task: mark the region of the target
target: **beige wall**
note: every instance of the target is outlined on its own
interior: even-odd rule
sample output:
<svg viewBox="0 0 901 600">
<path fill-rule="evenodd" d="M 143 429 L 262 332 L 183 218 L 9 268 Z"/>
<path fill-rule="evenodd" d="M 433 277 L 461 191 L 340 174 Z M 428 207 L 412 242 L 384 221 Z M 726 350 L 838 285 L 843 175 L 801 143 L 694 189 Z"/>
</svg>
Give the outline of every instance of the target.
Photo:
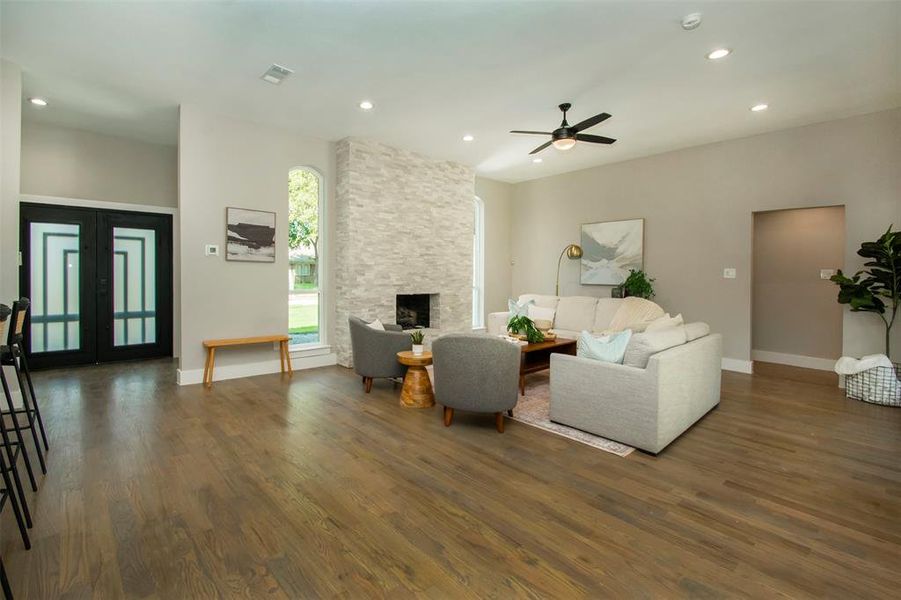
<svg viewBox="0 0 901 600">
<path fill-rule="evenodd" d="M 513 185 L 481 177 L 475 177 L 475 195 L 481 199 L 485 206 L 485 266 L 484 270 L 485 288 L 485 315 L 492 312 L 507 310 L 507 301 L 511 294 L 512 273 L 511 258 L 511 225 L 513 202 Z"/>
<path fill-rule="evenodd" d="M 22 149 L 21 182 L 22 193 L 47 196 L 172 207 L 177 206 L 177 147 L 146 143 L 129 139 L 34 122 L 26 121 L 22 128 Z"/>
<path fill-rule="evenodd" d="M 836 302 L 837 285 L 820 277 L 821 269 L 843 269 L 845 245 L 844 206 L 833 206 L 805 209 L 760 212 L 754 214 L 753 250 L 752 347 L 754 351 L 833 359 L 840 357 L 842 352 L 842 329 L 843 307 Z"/>
<path fill-rule="evenodd" d="M 5 60 L 0 60 L 0 129 L 2 133 L 0 140 L 0 195 L 0 302 L 8 304 L 18 295 L 18 209 L 20 186 L 20 157 L 22 81 L 20 67 Z"/>
<path fill-rule="evenodd" d="M 180 368 L 182 381 L 198 381 L 204 358 L 201 341 L 206 338 L 236 337 L 284 333 L 288 326 L 287 297 L 288 265 L 287 248 L 288 172 L 292 167 L 307 166 L 319 170 L 326 182 L 326 218 L 322 224 L 327 252 L 323 258 L 326 275 L 323 287 L 324 305 L 332 306 L 334 248 L 328 244 L 335 231 L 330 219 L 334 196 L 334 145 L 329 142 L 301 137 L 278 129 L 212 114 L 199 107 L 183 104 L 180 112 L 178 233 L 181 237 L 180 277 L 181 281 L 181 345 Z M 275 263 L 230 262 L 225 260 L 225 209 L 229 206 L 274 211 L 277 215 L 277 258 Z M 267 345 L 244 349 L 234 349 L 217 357 L 217 368 L 226 372 L 230 364 L 253 370 L 255 365 L 277 364 L 277 352 Z M 325 337 L 333 340 L 333 313 L 327 313 L 322 327 Z M 204 257 L 204 244 L 219 244 L 221 257 Z"/>
<path fill-rule="evenodd" d="M 565 244 L 579 240 L 580 223 L 641 217 L 645 218 L 645 268 L 656 278 L 657 300 L 669 312 L 682 312 L 688 320 L 704 320 L 724 336 L 724 356 L 741 362 L 751 359 L 751 282 L 752 214 L 756 211 L 841 204 L 846 207 L 845 267 L 852 272 L 863 264 L 855 252 L 861 241 L 877 238 L 892 222 L 901 227 L 901 108 L 878 113 L 713 144 L 516 184 L 512 231 L 532 234 L 513 236 L 513 293 L 553 293 L 557 255 Z M 882 322 L 874 316 L 843 312 L 843 352 L 855 356 L 882 350 Z M 561 273 L 562 294 L 608 295 L 611 288 L 579 285 L 579 265 L 569 260 Z M 737 279 L 723 279 L 724 267 L 737 268 Z M 901 328 L 896 328 L 895 346 L 900 348 Z"/>
</svg>

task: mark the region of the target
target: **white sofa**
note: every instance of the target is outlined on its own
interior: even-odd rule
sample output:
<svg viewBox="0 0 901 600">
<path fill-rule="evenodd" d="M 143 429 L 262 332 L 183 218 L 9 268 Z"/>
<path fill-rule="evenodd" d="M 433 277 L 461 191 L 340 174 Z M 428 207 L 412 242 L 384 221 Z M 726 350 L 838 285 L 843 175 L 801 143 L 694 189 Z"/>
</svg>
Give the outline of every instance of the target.
<svg viewBox="0 0 901 600">
<path fill-rule="evenodd" d="M 552 354 L 550 371 L 550 420 L 630 445 L 654 454 L 658 453 L 719 403 L 721 379 L 722 343 L 720 334 L 711 334 L 705 323 L 691 323 L 661 331 L 633 334 L 623 364 L 613 364 L 576 356 Z M 609 329 L 625 300 L 612 298 L 562 297 L 527 294 L 519 297 L 520 304 L 533 299 L 536 306 L 555 309 L 554 330 L 561 337 L 577 339 L 584 330 L 597 334 Z M 488 330 L 491 335 L 505 333 L 509 312 L 489 314 Z M 660 306 L 649 303 L 642 306 L 645 318 L 650 319 L 664 315 Z M 617 329 L 623 325 L 621 314 L 617 321 Z M 632 327 L 634 332 L 644 327 Z"/>
<path fill-rule="evenodd" d="M 720 402 L 722 342 L 720 334 L 708 334 L 651 355 L 645 367 L 616 364 L 561 354 L 552 354 L 550 374 L 550 420 L 630 445 L 654 454 L 658 453 Z"/>
<path fill-rule="evenodd" d="M 558 297 L 533 294 L 524 294 L 517 299 L 521 303 L 533 300 L 536 307 L 555 309 L 553 329 L 560 337 L 576 339 L 583 330 L 598 333 L 607 330 L 625 300 L 620 298 L 604 298 L 573 296 Z M 489 334 L 496 335 L 505 333 L 510 312 L 497 312 L 488 314 L 487 329 Z M 645 301 L 651 307 L 647 315 L 648 321 L 664 315 L 663 309 L 649 301 Z"/>
</svg>

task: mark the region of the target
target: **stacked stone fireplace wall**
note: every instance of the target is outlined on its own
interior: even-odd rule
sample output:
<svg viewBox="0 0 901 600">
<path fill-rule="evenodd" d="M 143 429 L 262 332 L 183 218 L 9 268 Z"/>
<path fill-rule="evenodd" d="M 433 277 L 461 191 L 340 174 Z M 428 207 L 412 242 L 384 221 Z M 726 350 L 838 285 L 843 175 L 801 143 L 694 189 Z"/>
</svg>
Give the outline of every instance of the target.
<svg viewBox="0 0 901 600">
<path fill-rule="evenodd" d="M 472 241 L 474 221 L 474 173 L 471 168 L 451 162 L 435 160 L 369 140 L 350 138 L 337 143 L 336 219 L 335 228 L 336 268 L 336 351 L 339 365 L 353 366 L 347 318 L 352 315 L 369 320 L 377 318 L 386 323 L 395 323 L 397 294 L 439 294 L 439 315 L 431 317 L 441 327 L 426 329 L 426 346 L 440 333 L 472 331 Z"/>
</svg>

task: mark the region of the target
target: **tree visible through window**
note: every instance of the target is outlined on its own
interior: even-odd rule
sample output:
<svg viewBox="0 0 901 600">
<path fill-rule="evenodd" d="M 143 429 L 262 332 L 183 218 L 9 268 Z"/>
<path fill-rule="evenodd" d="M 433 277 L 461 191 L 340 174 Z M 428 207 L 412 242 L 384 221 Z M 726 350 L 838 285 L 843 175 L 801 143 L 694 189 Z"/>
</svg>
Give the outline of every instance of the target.
<svg viewBox="0 0 901 600">
<path fill-rule="evenodd" d="M 289 333 L 292 345 L 312 344 L 320 342 L 319 243 L 319 219 L 321 184 L 320 176 L 312 170 L 299 168 L 289 172 L 289 217 L 288 222 L 289 272 Z"/>
</svg>

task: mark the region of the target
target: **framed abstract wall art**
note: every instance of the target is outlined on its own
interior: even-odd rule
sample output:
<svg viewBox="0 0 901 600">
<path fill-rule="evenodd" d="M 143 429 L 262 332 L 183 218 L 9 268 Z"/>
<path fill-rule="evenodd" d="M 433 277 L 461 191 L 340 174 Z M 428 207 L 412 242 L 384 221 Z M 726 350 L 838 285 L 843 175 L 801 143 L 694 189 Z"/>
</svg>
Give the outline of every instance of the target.
<svg viewBox="0 0 901 600">
<path fill-rule="evenodd" d="M 226 216 L 227 226 L 227 246 L 226 259 L 230 261 L 275 262 L 275 248 L 276 216 L 274 212 L 228 207 Z"/>
<path fill-rule="evenodd" d="M 625 281 L 630 269 L 643 269 L 643 241 L 644 219 L 627 220 L 582 224 L 581 229 L 581 246 L 582 250 L 580 283 L 584 285 L 620 285 Z"/>
</svg>

